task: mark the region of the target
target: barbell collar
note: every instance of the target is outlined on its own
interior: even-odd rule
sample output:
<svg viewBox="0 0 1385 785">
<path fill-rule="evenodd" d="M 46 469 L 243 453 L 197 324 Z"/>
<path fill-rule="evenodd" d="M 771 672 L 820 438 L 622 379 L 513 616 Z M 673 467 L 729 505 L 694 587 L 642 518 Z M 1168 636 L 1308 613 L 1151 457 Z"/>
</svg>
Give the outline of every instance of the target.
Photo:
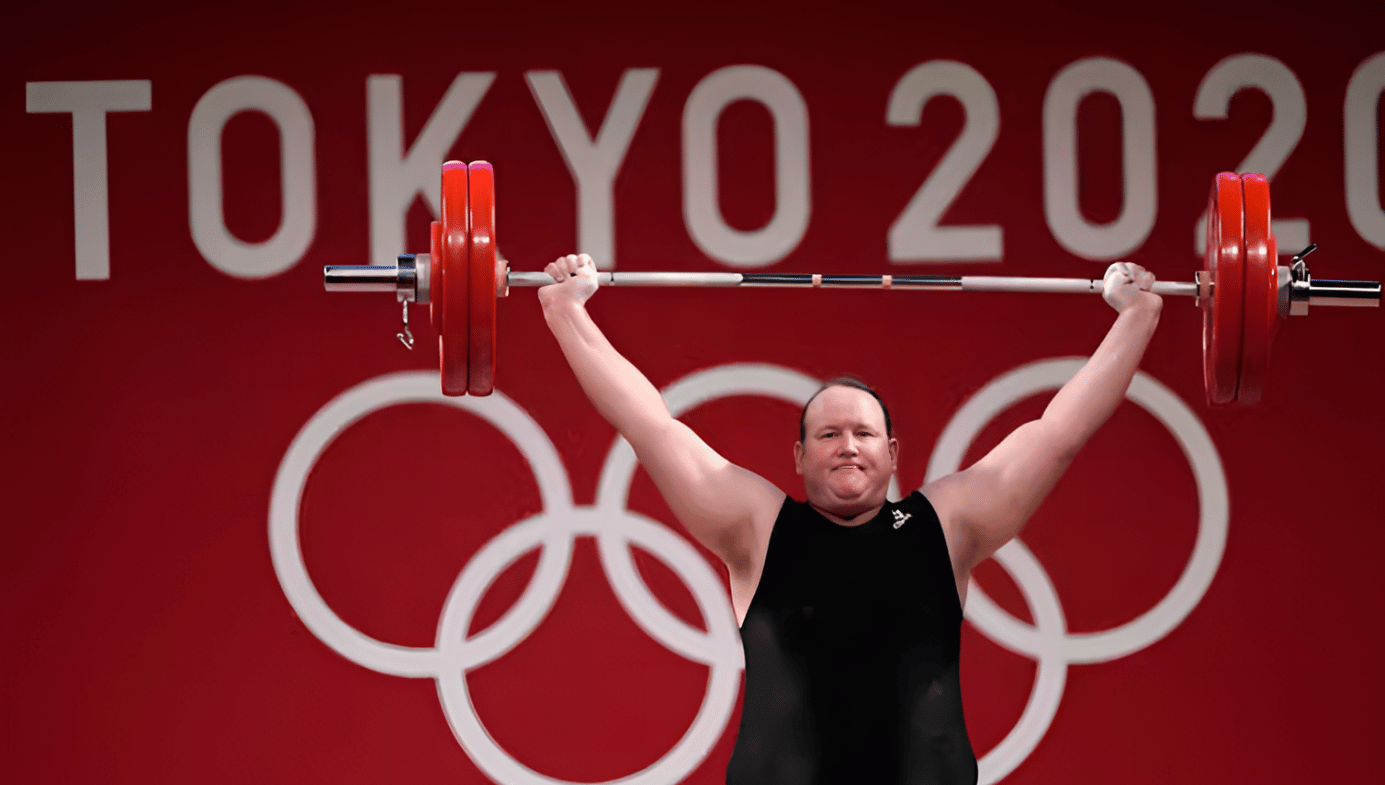
<svg viewBox="0 0 1385 785">
<path fill-rule="evenodd" d="M 405 291 L 400 289 L 400 299 L 425 304 L 430 303 L 432 262 L 430 254 L 425 253 L 413 255 L 415 259 L 415 284 L 411 297 L 405 297 Z"/>
<path fill-rule="evenodd" d="M 415 256 L 410 254 L 405 254 L 397 256 L 396 269 L 396 302 L 410 302 L 415 300 L 417 289 L 417 268 L 415 262 Z"/>
</svg>

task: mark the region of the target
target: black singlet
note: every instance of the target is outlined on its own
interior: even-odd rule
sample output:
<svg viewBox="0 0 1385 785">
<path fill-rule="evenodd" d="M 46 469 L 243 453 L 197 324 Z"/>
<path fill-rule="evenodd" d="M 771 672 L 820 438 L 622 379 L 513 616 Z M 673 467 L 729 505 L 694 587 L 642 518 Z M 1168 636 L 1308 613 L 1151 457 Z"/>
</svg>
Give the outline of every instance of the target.
<svg viewBox="0 0 1385 785">
<path fill-rule="evenodd" d="M 834 785 L 838 783 L 931 785 L 976 784 L 978 766 L 964 726 L 958 670 L 962 613 L 944 535 L 936 513 L 924 495 L 916 492 L 899 503 L 887 503 L 873 520 L 853 528 L 832 523 L 805 503 L 787 498 L 774 525 L 761 578 L 741 628 L 746 664 L 743 710 L 738 737 L 727 771 L 727 785 Z"/>
</svg>

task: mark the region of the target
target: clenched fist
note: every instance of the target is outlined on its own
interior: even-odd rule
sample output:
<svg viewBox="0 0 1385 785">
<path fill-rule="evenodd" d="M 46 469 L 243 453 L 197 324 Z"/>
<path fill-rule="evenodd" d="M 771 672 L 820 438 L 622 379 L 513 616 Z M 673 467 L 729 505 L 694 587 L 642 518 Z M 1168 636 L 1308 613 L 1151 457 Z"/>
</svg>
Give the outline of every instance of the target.
<svg viewBox="0 0 1385 785">
<path fill-rule="evenodd" d="M 545 306 L 563 299 L 569 300 L 580 307 L 598 288 L 596 269 L 591 257 L 585 254 L 569 254 L 556 260 L 545 267 L 545 271 L 554 279 L 554 283 L 541 287 L 538 293 L 541 301 Z"/>
<path fill-rule="evenodd" d="M 1118 262 L 1109 266 L 1105 274 L 1103 295 L 1105 300 L 1118 312 L 1122 312 L 1135 305 L 1142 305 L 1159 309 L 1162 305 L 1162 298 L 1150 292 L 1155 280 L 1154 274 L 1135 264 L 1126 262 Z"/>
</svg>

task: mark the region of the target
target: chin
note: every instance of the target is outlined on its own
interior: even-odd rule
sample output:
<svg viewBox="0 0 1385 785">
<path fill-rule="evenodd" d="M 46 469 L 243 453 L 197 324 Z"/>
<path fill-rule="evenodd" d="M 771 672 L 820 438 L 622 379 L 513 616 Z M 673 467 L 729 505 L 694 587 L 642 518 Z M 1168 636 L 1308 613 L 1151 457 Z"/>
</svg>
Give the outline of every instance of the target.
<svg viewBox="0 0 1385 785">
<path fill-rule="evenodd" d="M 857 508 L 857 511 L 885 502 L 887 487 L 864 481 L 863 477 L 852 478 L 853 482 L 842 483 L 829 475 L 816 485 L 816 489 L 805 488 L 809 498 L 825 508 Z"/>
<path fill-rule="evenodd" d="M 868 493 L 875 484 L 868 478 L 859 473 L 852 475 L 828 477 L 827 486 L 836 489 L 841 489 L 848 492 Z"/>
<path fill-rule="evenodd" d="M 828 495 L 837 507 L 853 509 L 857 512 L 872 506 L 874 495 L 868 487 L 865 489 L 832 489 Z"/>
<path fill-rule="evenodd" d="M 826 495 L 836 499 L 846 500 L 858 498 L 869 490 L 867 488 L 828 482 L 822 486 Z"/>
<path fill-rule="evenodd" d="M 885 490 L 869 486 L 861 487 L 846 487 L 828 486 L 830 497 L 839 504 L 857 506 L 870 506 L 874 504 L 883 503 L 885 495 Z"/>
</svg>

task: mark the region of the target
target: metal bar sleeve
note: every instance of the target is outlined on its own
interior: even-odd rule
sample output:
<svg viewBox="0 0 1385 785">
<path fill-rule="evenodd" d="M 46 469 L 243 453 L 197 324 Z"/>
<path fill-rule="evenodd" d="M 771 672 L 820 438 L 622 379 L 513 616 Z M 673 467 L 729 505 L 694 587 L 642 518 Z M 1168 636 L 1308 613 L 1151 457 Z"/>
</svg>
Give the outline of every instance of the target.
<svg viewBox="0 0 1385 785">
<path fill-rule="evenodd" d="M 351 266 L 329 265 L 324 267 L 324 286 L 326 291 L 351 291 L 396 292 L 398 277 L 396 266 Z"/>
<path fill-rule="evenodd" d="M 1380 307 L 1381 285 L 1380 281 L 1327 280 L 1314 278 L 1310 280 L 1309 305 L 1316 306 Z"/>
</svg>

